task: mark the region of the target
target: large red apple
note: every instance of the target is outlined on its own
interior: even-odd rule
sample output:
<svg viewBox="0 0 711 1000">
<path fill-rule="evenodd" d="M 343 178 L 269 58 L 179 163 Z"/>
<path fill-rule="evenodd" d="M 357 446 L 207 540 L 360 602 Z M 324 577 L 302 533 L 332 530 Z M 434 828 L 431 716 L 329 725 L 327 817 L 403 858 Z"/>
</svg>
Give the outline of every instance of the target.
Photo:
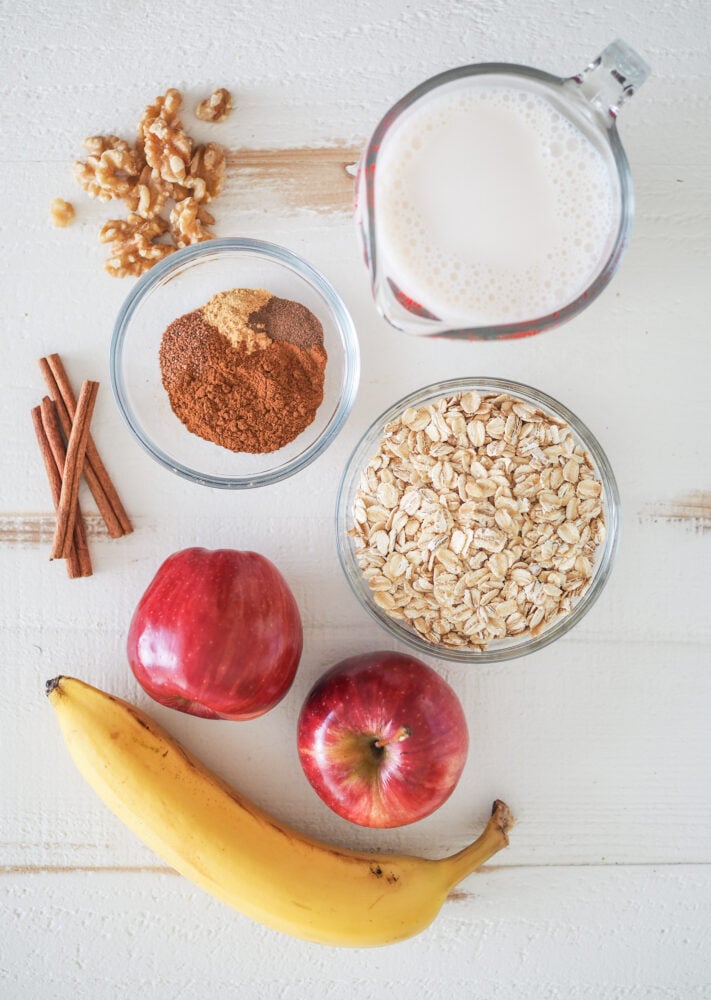
<svg viewBox="0 0 711 1000">
<path fill-rule="evenodd" d="M 246 720 L 263 714 L 279 702 L 291 686 L 302 651 L 302 624 L 295 600 L 283 576 L 269 560 L 257 553 L 224 549 L 212 551 L 201 548 L 189 548 L 173 554 L 162 565 L 138 604 L 130 625 L 127 646 L 129 662 L 138 681 L 150 696 L 164 705 L 204 718 Z"/>
<path fill-rule="evenodd" d="M 302 708 L 298 724 L 298 752 L 306 776 L 323 801 L 342 817 L 360 825 L 384 828 L 409 824 L 430 814 L 450 796 L 462 772 L 468 751 L 468 731 L 462 707 L 452 688 L 429 666 L 409 655 L 383 651 L 353 657 L 339 662 L 314 685 Z"/>
</svg>

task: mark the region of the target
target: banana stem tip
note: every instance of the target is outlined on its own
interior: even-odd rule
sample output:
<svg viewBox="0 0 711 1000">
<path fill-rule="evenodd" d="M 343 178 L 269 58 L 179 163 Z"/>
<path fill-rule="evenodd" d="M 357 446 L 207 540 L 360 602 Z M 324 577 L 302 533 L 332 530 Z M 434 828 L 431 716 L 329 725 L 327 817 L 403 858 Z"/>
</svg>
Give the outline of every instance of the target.
<svg viewBox="0 0 711 1000">
<path fill-rule="evenodd" d="M 506 803 L 501 800 L 497 799 L 492 806 L 491 820 L 500 830 L 508 843 L 508 834 L 515 823 L 515 819 Z"/>
<path fill-rule="evenodd" d="M 509 842 L 508 834 L 514 823 L 514 819 L 508 806 L 501 800 L 496 799 L 493 804 L 491 815 L 483 832 L 478 839 L 456 854 L 442 860 L 443 867 L 448 873 L 450 881 L 450 889 L 465 877 L 477 869 L 499 851 L 508 846 Z"/>
</svg>

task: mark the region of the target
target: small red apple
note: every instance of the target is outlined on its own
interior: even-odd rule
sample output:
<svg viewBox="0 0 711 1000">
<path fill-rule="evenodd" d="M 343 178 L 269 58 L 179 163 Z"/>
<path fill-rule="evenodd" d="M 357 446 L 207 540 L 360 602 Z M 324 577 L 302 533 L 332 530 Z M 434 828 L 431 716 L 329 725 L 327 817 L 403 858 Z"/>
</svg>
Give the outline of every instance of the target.
<svg viewBox="0 0 711 1000">
<path fill-rule="evenodd" d="M 299 755 L 304 772 L 321 799 L 339 815 L 362 826 L 385 828 L 405 825 L 429 815 L 449 797 L 461 775 L 468 751 L 468 731 L 462 707 L 454 691 L 435 671 L 411 655 L 382 651 L 346 658 L 323 675 L 308 694 L 299 717 L 297 738 Z"/>
<path fill-rule="evenodd" d="M 302 626 L 297 604 L 283 576 L 269 560 L 257 553 L 224 549 L 212 551 L 201 548 L 189 548 L 173 554 L 161 566 L 138 604 L 129 628 L 127 649 L 130 665 L 139 683 L 153 699 L 164 705 L 204 718 L 246 720 L 263 714 L 279 702 L 291 686 L 302 652 Z"/>
</svg>

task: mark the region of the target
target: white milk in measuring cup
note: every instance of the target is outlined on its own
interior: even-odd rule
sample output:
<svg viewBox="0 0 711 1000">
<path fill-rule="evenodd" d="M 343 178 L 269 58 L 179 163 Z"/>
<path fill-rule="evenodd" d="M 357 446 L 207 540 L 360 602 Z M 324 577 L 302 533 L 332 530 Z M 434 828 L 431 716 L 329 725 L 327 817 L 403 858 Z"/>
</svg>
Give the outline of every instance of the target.
<svg viewBox="0 0 711 1000">
<path fill-rule="evenodd" d="M 563 80 L 523 67 L 490 64 L 456 69 L 422 85 L 395 106 L 377 129 L 360 165 L 358 214 L 376 301 L 388 321 L 414 334 L 456 332 L 477 336 L 507 336 L 535 332 L 573 315 L 601 290 L 614 272 L 630 228 L 632 205 L 629 171 L 614 124 L 619 104 L 646 75 L 643 62 L 621 43 L 615 43 L 579 77 Z M 609 66 L 624 64 L 627 76 Z"/>
</svg>

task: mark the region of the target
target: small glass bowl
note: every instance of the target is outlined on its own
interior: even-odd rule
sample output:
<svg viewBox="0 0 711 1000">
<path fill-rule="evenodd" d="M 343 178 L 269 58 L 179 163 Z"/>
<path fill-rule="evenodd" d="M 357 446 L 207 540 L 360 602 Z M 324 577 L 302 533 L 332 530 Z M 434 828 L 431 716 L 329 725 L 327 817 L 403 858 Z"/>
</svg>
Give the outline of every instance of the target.
<svg viewBox="0 0 711 1000">
<path fill-rule="evenodd" d="M 470 664 L 504 661 L 540 650 L 567 632 L 583 618 L 599 596 L 611 573 L 619 542 L 620 504 L 619 493 L 610 463 L 597 440 L 579 418 L 558 401 L 531 387 L 507 380 L 475 377 L 447 381 L 427 386 L 402 398 L 376 419 L 358 443 L 348 462 L 339 487 L 336 516 L 337 544 L 341 565 L 353 592 L 366 611 L 393 636 L 421 653 L 445 660 Z M 386 425 L 398 417 L 409 407 L 423 407 L 443 396 L 475 390 L 481 394 L 506 394 L 536 407 L 566 422 L 591 459 L 596 476 L 602 483 L 602 495 L 607 537 L 597 550 L 591 581 L 570 612 L 557 618 L 538 637 L 527 634 L 491 641 L 485 650 L 448 647 L 427 641 L 413 628 L 388 616 L 374 601 L 372 592 L 357 563 L 355 545 L 348 532 L 352 525 L 352 511 L 362 469 L 377 452 Z"/>
<path fill-rule="evenodd" d="M 306 261 L 283 247 L 257 240 L 232 238 L 206 242 L 180 250 L 158 263 L 138 281 L 119 311 L 111 344 L 110 371 L 113 390 L 120 411 L 140 445 L 165 468 L 193 482 L 212 487 L 242 489 L 277 483 L 304 468 L 328 447 L 342 427 L 354 402 L 359 376 L 359 346 L 353 322 L 340 296 L 326 279 Z M 275 452 L 258 455 L 233 452 L 190 433 L 173 412 L 161 380 L 159 350 L 163 331 L 173 320 L 203 305 L 213 294 L 237 287 L 264 288 L 280 297 L 298 301 L 311 310 L 322 323 L 327 360 L 323 401 L 312 424 L 291 442 Z"/>
</svg>

